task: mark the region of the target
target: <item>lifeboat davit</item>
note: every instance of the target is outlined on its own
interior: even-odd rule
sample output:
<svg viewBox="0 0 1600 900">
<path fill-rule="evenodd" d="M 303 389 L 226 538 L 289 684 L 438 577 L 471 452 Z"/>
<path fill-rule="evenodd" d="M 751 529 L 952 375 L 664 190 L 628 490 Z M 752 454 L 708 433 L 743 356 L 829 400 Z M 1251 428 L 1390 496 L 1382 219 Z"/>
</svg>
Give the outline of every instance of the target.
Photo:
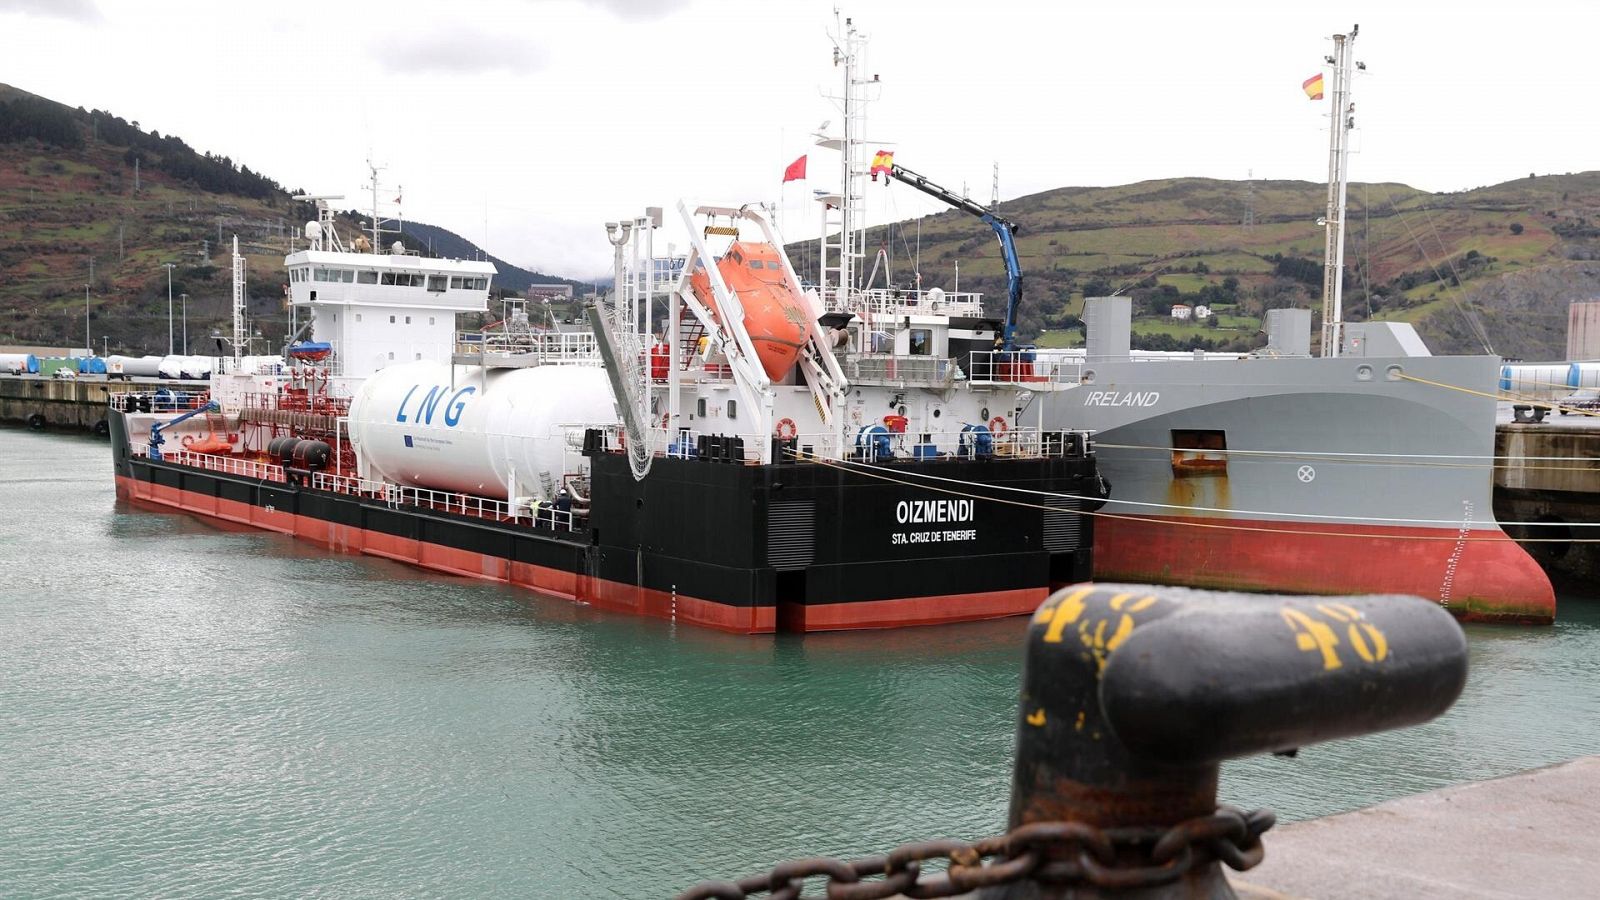
<svg viewBox="0 0 1600 900">
<path fill-rule="evenodd" d="M 769 378 L 776 382 L 784 380 L 795 366 L 800 348 L 806 340 L 811 314 L 808 302 L 790 287 L 778 249 L 771 244 L 735 241 L 716 264 L 727 287 L 734 292 L 744 312 L 744 322 L 759 360 Z M 700 302 L 716 313 L 708 273 L 702 268 L 691 276 L 691 288 Z"/>
</svg>

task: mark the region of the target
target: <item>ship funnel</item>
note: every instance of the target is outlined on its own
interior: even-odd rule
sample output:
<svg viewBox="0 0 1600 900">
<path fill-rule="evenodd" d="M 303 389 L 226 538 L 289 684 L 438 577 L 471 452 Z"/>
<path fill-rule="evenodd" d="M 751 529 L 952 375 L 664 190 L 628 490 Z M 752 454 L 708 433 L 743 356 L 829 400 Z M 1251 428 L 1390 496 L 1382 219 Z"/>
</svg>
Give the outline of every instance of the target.
<svg viewBox="0 0 1600 900">
<path fill-rule="evenodd" d="M 1128 360 L 1130 356 L 1131 340 L 1131 299 L 1124 296 L 1086 298 L 1085 319 L 1087 327 L 1086 358 L 1088 363 Z"/>
<path fill-rule="evenodd" d="M 1267 350 L 1269 354 L 1282 357 L 1310 357 L 1311 310 L 1302 308 L 1281 308 L 1266 311 L 1264 327 L 1268 337 Z"/>
</svg>

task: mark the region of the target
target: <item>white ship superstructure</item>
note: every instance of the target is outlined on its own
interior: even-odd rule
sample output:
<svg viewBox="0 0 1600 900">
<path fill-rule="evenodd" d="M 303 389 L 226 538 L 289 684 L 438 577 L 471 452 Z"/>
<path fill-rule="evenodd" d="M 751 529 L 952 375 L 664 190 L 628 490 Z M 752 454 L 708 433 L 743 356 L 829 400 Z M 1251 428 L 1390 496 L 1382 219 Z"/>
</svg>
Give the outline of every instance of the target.
<svg viewBox="0 0 1600 900">
<path fill-rule="evenodd" d="M 311 246 L 286 256 L 290 302 L 297 331 L 308 318 L 310 341 L 329 345 L 328 367 L 336 380 L 349 386 L 392 364 L 423 361 L 449 364 L 456 345 L 457 315 L 487 311 L 490 288 L 497 271 L 491 262 L 424 257 L 407 250 L 396 240 L 386 252 L 377 252 L 376 243 L 382 237 L 375 225 L 371 239 L 364 235 L 346 244 L 340 237 L 325 198 L 316 198 L 320 219 L 306 224 L 305 235 Z"/>
</svg>

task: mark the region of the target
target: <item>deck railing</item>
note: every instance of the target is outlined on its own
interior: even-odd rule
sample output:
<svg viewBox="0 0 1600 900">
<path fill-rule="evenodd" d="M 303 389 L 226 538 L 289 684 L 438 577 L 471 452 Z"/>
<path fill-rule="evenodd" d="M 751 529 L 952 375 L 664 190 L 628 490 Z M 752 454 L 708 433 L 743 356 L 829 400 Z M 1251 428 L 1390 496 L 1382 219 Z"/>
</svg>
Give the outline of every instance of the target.
<svg viewBox="0 0 1600 900">
<path fill-rule="evenodd" d="M 284 481 L 285 473 L 281 465 L 254 460 L 194 452 L 180 449 L 174 450 L 163 449 L 161 455 L 163 460 L 202 469 L 259 480 Z M 144 455 L 148 455 L 148 447 L 145 447 Z"/>
<path fill-rule="evenodd" d="M 934 289 L 922 291 L 907 289 L 876 289 L 842 292 L 831 288 L 823 298 L 825 307 L 831 312 L 864 313 L 872 319 L 894 318 L 907 315 L 935 315 L 969 317 L 983 316 L 982 294 L 971 292 L 957 292 Z"/>
<path fill-rule="evenodd" d="M 980 351 L 971 354 L 969 380 L 976 384 L 1003 384 L 1024 386 L 1075 385 L 1080 382 L 1083 365 L 1083 358 L 1039 354 L 1035 351 L 1014 350 L 1010 351 Z"/>
<path fill-rule="evenodd" d="M 163 389 L 158 391 L 122 392 L 115 393 L 110 396 L 109 405 L 111 409 L 124 413 L 141 412 L 182 412 L 198 408 L 209 401 L 209 393 L 205 391 L 175 391 Z"/>
<path fill-rule="evenodd" d="M 461 332 L 457 334 L 455 353 L 459 355 L 491 355 L 532 358 L 543 364 L 566 364 L 599 365 L 599 356 L 593 333 L 586 331 L 565 332 L 510 331 L 506 332 Z"/>
<path fill-rule="evenodd" d="M 586 527 L 583 515 L 570 509 L 562 510 L 543 502 L 513 505 L 504 501 L 453 492 L 396 485 L 385 482 L 325 472 L 312 472 L 309 481 L 313 489 L 382 502 L 393 508 L 404 506 L 563 531 L 573 531 Z M 259 480 L 285 482 L 289 473 L 281 465 L 252 459 L 201 453 L 176 449 L 162 451 L 161 460 L 195 468 Z M 149 445 L 143 442 L 130 442 L 130 451 L 134 456 L 149 457 Z"/>
<path fill-rule="evenodd" d="M 848 380 L 853 383 L 870 384 L 882 384 L 887 383 L 936 388 L 950 387 L 963 375 L 956 360 L 923 355 L 896 355 L 872 353 L 851 353 L 844 356 L 842 367 Z"/>
<path fill-rule="evenodd" d="M 831 432 L 799 432 L 793 435 L 793 443 L 780 451 L 784 457 L 774 461 L 827 462 L 888 462 L 918 459 L 923 460 L 977 458 L 1024 459 L 1073 455 L 1092 450 L 1090 431 L 1051 430 L 973 423 L 938 432 L 898 432 L 886 430 L 860 433 L 860 426 L 853 427 L 842 437 Z M 698 433 L 676 434 L 654 427 L 645 436 L 653 456 L 753 465 L 760 463 L 763 447 L 748 435 L 740 435 L 742 443 L 734 445 L 729 434 L 712 436 L 703 448 Z M 603 451 L 620 453 L 626 444 L 621 425 L 600 429 Z"/>
</svg>

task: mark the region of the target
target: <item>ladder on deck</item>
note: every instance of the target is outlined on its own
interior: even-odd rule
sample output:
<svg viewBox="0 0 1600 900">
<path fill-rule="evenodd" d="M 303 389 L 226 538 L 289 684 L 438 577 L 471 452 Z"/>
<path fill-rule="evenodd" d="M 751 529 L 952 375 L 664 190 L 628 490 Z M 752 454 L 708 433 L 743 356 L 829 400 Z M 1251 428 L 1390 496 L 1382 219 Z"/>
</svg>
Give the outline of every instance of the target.
<svg viewBox="0 0 1600 900">
<path fill-rule="evenodd" d="M 691 368 L 699 352 L 700 341 L 707 333 L 705 326 L 690 310 L 685 303 L 680 316 L 678 356 L 680 361 L 680 368 L 685 371 Z"/>
</svg>

